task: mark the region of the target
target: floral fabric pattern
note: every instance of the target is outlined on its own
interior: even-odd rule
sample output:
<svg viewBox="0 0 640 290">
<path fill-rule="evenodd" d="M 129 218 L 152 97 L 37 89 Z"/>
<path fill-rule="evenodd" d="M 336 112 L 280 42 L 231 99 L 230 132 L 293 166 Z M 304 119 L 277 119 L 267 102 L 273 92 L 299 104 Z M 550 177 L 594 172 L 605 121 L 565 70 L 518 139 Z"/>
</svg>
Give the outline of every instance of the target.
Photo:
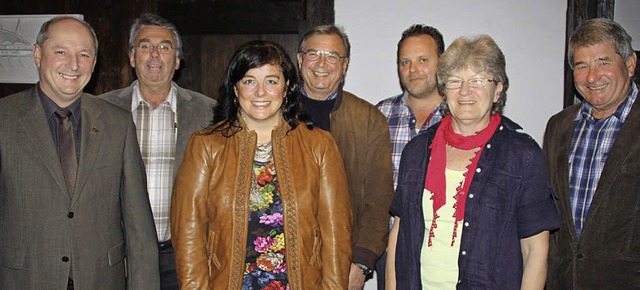
<svg viewBox="0 0 640 290">
<path fill-rule="evenodd" d="M 242 289 L 249 290 L 258 289 L 281 290 L 289 290 L 289 285 L 287 277 L 287 269 L 285 257 L 284 221 L 282 200 L 275 169 L 275 164 L 272 159 L 266 162 L 254 161 L 253 168 L 255 177 L 249 199 L 249 220 L 245 267 Z"/>
</svg>

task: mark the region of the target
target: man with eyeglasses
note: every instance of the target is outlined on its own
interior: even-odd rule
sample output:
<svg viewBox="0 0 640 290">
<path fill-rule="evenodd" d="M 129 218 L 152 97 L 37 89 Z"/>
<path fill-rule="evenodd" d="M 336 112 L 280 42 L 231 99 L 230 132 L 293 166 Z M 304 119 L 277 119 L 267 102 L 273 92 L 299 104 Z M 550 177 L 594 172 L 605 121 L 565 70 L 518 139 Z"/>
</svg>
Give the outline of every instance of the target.
<svg viewBox="0 0 640 290">
<path fill-rule="evenodd" d="M 561 228 L 551 235 L 549 246 L 547 289 L 640 289 L 640 133 L 640 103 L 637 99 L 639 89 L 632 79 L 638 59 L 631 45 L 631 37 L 620 24 L 608 19 L 599 18 L 586 21 L 571 36 L 568 46 L 568 61 L 573 70 L 575 88 L 583 98 L 583 102 L 569 107 L 549 119 L 546 129 L 543 148 L 547 156 L 551 184 L 557 195 L 556 204 L 561 217 Z"/>
<path fill-rule="evenodd" d="M 432 125 L 439 122 L 442 117 L 439 106 L 443 98 L 437 88 L 436 73 L 439 58 L 445 48 L 442 34 L 435 28 L 421 24 L 414 24 L 403 32 L 397 47 L 397 65 L 398 73 L 404 93 L 380 101 L 376 106 L 386 117 L 390 132 L 394 187 L 396 187 L 398 171 L 402 150 L 409 141 Z M 378 289 L 385 289 L 385 274 L 386 252 L 379 260 L 376 265 Z"/>
<path fill-rule="evenodd" d="M 349 289 L 363 289 L 366 276 L 372 273 L 376 261 L 386 248 L 389 218 L 388 207 L 393 197 L 393 185 L 389 129 L 383 115 L 371 104 L 342 89 L 349 61 L 350 45 L 347 35 L 335 25 L 322 25 L 314 28 L 305 34 L 299 46 L 297 58 L 303 81 L 303 101 L 315 125 L 332 133 L 341 153 L 346 171 L 353 212 L 352 241 L 352 264 L 349 276 Z"/>
<path fill-rule="evenodd" d="M 214 100 L 196 92 L 182 88 L 172 81 L 175 72 L 179 67 L 183 52 L 181 38 L 175 26 L 164 18 L 153 14 L 144 14 L 136 20 L 130 29 L 129 48 L 129 63 L 135 70 L 137 78 L 129 87 L 109 92 L 100 96 L 110 102 L 127 110 L 131 111 L 136 128 L 140 149 L 146 169 L 148 191 L 157 233 L 160 263 L 161 289 L 179 289 L 176 275 L 174 253 L 170 238 L 170 216 L 171 196 L 174 178 L 183 156 L 187 142 L 192 132 L 206 127 L 212 118 L 212 108 L 215 104 Z"/>
</svg>

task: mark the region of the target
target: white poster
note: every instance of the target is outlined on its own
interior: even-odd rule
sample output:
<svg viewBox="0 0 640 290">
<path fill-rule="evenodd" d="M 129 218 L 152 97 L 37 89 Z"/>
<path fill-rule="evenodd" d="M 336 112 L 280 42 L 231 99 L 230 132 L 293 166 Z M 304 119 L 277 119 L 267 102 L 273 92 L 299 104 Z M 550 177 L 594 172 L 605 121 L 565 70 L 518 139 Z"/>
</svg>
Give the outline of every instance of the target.
<svg viewBox="0 0 640 290">
<path fill-rule="evenodd" d="M 59 15 L 0 15 L 0 83 L 36 83 L 38 80 L 38 74 L 33 57 L 32 48 L 36 40 L 37 35 L 43 23 L 52 18 Z M 75 14 L 69 15 L 83 20 L 83 15 Z"/>
</svg>

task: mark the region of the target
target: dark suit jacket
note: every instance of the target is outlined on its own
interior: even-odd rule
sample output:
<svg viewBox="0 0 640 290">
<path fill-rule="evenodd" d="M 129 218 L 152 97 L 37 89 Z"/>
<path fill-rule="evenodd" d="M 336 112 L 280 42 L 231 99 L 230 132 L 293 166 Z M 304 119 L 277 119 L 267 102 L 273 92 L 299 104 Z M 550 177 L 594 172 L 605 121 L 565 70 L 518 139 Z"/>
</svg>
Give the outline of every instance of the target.
<svg viewBox="0 0 640 290">
<path fill-rule="evenodd" d="M 621 128 L 605 164 L 580 237 L 576 237 L 570 203 L 568 158 L 573 134 L 577 123 L 574 119 L 580 108 L 580 103 L 568 108 L 552 117 L 549 121 L 545 132 L 544 145 L 549 167 L 551 183 L 557 194 L 557 206 L 562 219 L 560 230 L 552 234 L 550 242 L 548 277 L 547 289 L 640 289 L 640 100 L 636 100 L 625 122 Z"/>
<path fill-rule="evenodd" d="M 188 140 L 192 133 L 208 126 L 213 118 L 213 107 L 216 103 L 216 101 L 202 94 L 190 90 L 184 89 L 176 85 L 177 91 L 177 116 L 178 130 L 176 144 L 176 157 L 174 169 L 174 177 L 181 163 Z M 112 91 L 98 96 L 128 111 L 131 111 L 132 94 L 136 81 L 128 87 Z"/>
<path fill-rule="evenodd" d="M 89 94 L 82 94 L 81 144 L 77 183 L 72 200 L 68 192 L 55 145 L 35 88 L 0 99 L 0 289 L 65 289 L 71 271 L 77 289 L 159 289 L 158 253 L 155 230 L 145 185 L 146 181 L 133 123 L 129 113 Z"/>
</svg>

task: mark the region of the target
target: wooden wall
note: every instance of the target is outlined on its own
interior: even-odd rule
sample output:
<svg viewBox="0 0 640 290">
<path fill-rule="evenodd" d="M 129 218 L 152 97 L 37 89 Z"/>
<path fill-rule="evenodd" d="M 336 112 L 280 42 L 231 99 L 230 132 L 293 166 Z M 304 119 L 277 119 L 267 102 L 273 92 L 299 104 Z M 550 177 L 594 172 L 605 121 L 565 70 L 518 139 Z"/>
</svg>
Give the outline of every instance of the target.
<svg viewBox="0 0 640 290">
<path fill-rule="evenodd" d="M 83 14 L 85 18 L 94 28 L 98 36 L 99 44 L 98 61 L 91 81 L 85 90 L 90 93 L 99 94 L 115 89 L 127 86 L 135 79 L 135 75 L 129 64 L 127 52 L 129 28 L 135 18 L 145 12 L 157 13 L 176 24 L 183 38 L 185 55 L 180 68 L 174 79 L 181 86 L 201 92 L 211 97 L 216 97 L 222 74 L 233 51 L 244 42 L 255 39 L 264 39 L 276 41 L 285 47 L 292 57 L 295 57 L 299 38 L 311 27 L 321 24 L 329 24 L 334 22 L 334 0 L 263 0 L 259 1 L 241 0 L 104 0 L 100 1 L 76 0 L 3 0 L 0 9 L 0 15 L 25 14 Z M 0 84 L 0 98 L 33 86 L 29 84 Z"/>
</svg>

